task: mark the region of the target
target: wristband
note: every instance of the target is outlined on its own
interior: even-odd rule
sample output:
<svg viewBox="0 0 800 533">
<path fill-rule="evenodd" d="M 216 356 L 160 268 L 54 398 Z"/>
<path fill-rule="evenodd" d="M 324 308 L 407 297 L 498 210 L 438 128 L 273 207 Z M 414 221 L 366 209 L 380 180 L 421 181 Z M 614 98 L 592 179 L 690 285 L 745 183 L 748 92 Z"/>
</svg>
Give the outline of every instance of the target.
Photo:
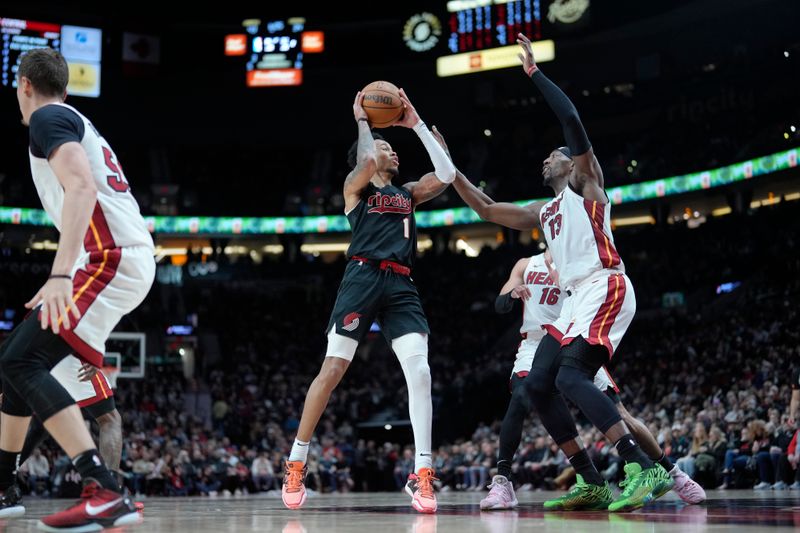
<svg viewBox="0 0 800 533">
<path fill-rule="evenodd" d="M 529 77 L 533 75 L 537 70 L 539 70 L 537 65 L 535 63 L 531 65 L 526 71 Z"/>
<path fill-rule="evenodd" d="M 50 275 L 49 275 L 48 279 L 67 279 L 71 280 L 72 276 L 64 274 L 52 274 Z"/>
</svg>

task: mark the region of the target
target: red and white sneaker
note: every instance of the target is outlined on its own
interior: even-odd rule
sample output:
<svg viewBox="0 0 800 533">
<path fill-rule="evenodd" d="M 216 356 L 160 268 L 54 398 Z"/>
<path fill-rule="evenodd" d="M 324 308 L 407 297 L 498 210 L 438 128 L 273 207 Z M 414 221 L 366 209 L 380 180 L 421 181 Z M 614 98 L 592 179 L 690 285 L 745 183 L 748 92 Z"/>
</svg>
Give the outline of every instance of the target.
<svg viewBox="0 0 800 533">
<path fill-rule="evenodd" d="M 421 468 L 417 474 L 409 474 L 405 490 L 412 498 L 412 507 L 421 513 L 432 514 L 437 510 L 437 502 L 434 491 L 433 481 L 436 480 L 433 469 L 428 468 Z"/>
<path fill-rule="evenodd" d="M 143 518 L 128 495 L 115 492 L 104 488 L 92 479 L 84 486 L 80 501 L 75 505 L 63 511 L 42 518 L 38 524 L 39 530 L 54 532 L 68 532 L 79 533 L 99 531 L 106 528 L 140 524 Z"/>
<path fill-rule="evenodd" d="M 282 499 L 285 506 L 290 509 L 299 509 L 305 503 L 307 494 L 304 484 L 307 471 L 307 467 L 300 461 L 286 461 L 282 491 Z"/>
</svg>

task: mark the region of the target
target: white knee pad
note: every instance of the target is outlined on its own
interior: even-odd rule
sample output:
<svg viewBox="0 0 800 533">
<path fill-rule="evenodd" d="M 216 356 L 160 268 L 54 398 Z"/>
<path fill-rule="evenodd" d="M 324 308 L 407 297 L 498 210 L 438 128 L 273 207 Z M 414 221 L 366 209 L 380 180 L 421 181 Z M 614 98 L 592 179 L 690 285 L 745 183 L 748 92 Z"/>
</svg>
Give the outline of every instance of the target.
<svg viewBox="0 0 800 533">
<path fill-rule="evenodd" d="M 391 346 L 401 364 L 410 357 L 419 355 L 427 357 L 428 351 L 427 334 L 417 333 L 410 333 L 391 340 Z"/>
<path fill-rule="evenodd" d="M 348 361 L 352 361 L 359 343 L 355 340 L 342 335 L 338 334 L 333 326 L 327 336 L 328 340 L 327 346 L 326 357 L 336 357 L 344 359 Z"/>
</svg>

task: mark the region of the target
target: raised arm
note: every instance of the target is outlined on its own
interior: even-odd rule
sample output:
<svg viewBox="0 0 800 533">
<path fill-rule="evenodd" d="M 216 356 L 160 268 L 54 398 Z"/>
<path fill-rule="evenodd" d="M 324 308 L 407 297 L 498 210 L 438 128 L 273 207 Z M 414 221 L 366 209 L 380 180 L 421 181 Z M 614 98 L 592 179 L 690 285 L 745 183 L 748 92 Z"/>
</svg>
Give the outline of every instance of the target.
<svg viewBox="0 0 800 533">
<path fill-rule="evenodd" d="M 449 156 L 435 138 L 422 120 L 403 89 L 400 89 L 400 98 L 405 107 L 403 117 L 393 125 L 414 129 L 427 151 L 434 167 L 434 171 L 424 175 L 419 181 L 406 183 L 402 186 L 410 191 L 415 205 L 425 202 L 441 194 L 448 185 L 454 181 L 456 170 Z"/>
<path fill-rule="evenodd" d="M 544 96 L 545 100 L 556 115 L 562 126 L 566 142 L 572 155 L 576 170 L 575 175 L 580 182 L 572 185 L 579 185 L 582 189 L 586 180 L 592 180 L 600 189 L 604 187 L 602 172 L 577 111 L 574 105 L 562 90 L 544 75 L 535 63 L 530 40 L 524 34 L 518 34 L 517 43 L 521 46 L 523 53 L 518 55 L 522 61 L 524 70 Z"/>
<path fill-rule="evenodd" d="M 377 169 L 376 151 L 375 144 L 369 125 L 366 113 L 362 106 L 364 95 L 359 91 L 355 98 L 353 106 L 354 116 L 357 123 L 358 133 L 356 165 L 346 178 L 343 188 L 343 194 L 345 201 L 345 212 L 349 211 L 359 203 L 362 192 L 367 186 Z"/>
<path fill-rule="evenodd" d="M 539 213 L 544 202 L 535 202 L 524 207 L 511 203 L 496 202 L 469 181 L 460 170 L 456 169 L 456 178 L 453 184 L 458 194 L 467 205 L 476 212 L 481 219 L 514 229 L 521 230 L 529 230 L 539 226 Z M 439 130 L 434 126 L 433 135 L 450 159 L 451 157 L 445 139 Z"/>
<path fill-rule="evenodd" d="M 495 310 L 499 313 L 505 313 L 510 312 L 513 308 L 515 299 L 519 299 L 526 301 L 532 296 L 530 291 L 524 283 L 524 272 L 530 258 L 523 258 L 518 261 L 513 268 L 508 279 L 502 288 L 495 301 Z"/>
</svg>

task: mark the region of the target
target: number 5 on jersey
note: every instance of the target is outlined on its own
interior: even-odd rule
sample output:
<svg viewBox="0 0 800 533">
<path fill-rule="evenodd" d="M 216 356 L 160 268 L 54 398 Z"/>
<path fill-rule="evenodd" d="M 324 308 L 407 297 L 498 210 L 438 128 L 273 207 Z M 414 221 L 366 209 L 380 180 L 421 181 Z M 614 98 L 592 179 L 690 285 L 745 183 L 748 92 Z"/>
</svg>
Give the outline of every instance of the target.
<svg viewBox="0 0 800 533">
<path fill-rule="evenodd" d="M 123 193 L 129 191 L 130 189 L 129 185 L 124 176 L 124 174 L 119 163 L 115 161 L 115 155 L 108 147 L 104 146 L 102 148 L 104 155 L 106 165 L 111 172 L 107 177 L 108 184 L 114 191 Z"/>
</svg>

